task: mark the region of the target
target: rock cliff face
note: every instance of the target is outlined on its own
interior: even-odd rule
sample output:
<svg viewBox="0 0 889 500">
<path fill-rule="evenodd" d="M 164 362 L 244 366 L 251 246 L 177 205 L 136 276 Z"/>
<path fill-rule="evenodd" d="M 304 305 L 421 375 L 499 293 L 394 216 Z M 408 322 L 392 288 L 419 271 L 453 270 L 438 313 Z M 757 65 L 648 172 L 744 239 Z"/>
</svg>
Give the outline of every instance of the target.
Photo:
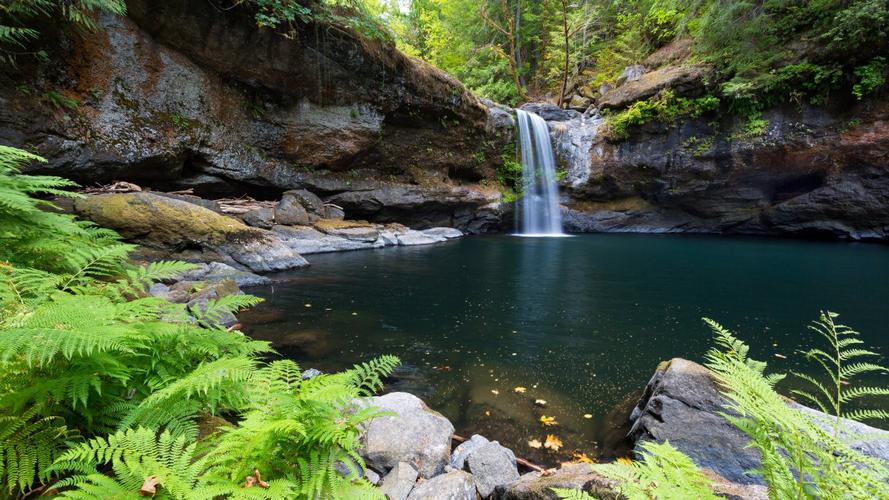
<svg viewBox="0 0 889 500">
<path fill-rule="evenodd" d="M 613 142 L 599 133 L 604 120 L 596 114 L 565 113 L 551 116 L 550 127 L 559 157 L 568 170 L 564 183 L 567 229 L 574 231 L 616 231 L 760 234 L 851 239 L 886 240 L 889 230 L 889 101 L 880 101 L 843 107 L 773 109 L 762 114 L 768 125 L 762 133 L 747 133 L 745 119 L 726 117 L 715 121 L 691 120 L 674 126 L 652 122 L 633 132 L 628 139 Z"/>
<path fill-rule="evenodd" d="M 103 16 L 100 31 L 84 36 L 71 36 L 46 30 L 47 63 L 28 63 L 0 75 L 0 142 L 31 148 L 50 160 L 40 171 L 63 175 L 85 183 L 126 180 L 161 188 L 194 187 L 197 194 L 259 193 L 274 196 L 287 189 L 303 188 L 327 198 L 334 197 L 350 216 L 403 222 L 419 226 L 455 225 L 484 231 L 496 209 L 490 205 L 479 222 L 473 214 L 499 199 L 499 192 L 478 182 L 494 178 L 501 147 L 486 140 L 489 131 L 487 109 L 456 80 L 426 64 L 403 55 L 390 44 L 369 40 L 342 27 L 328 24 L 302 25 L 290 36 L 257 27 L 248 8 L 220 9 L 212 2 L 130 0 L 127 17 Z"/>
</svg>

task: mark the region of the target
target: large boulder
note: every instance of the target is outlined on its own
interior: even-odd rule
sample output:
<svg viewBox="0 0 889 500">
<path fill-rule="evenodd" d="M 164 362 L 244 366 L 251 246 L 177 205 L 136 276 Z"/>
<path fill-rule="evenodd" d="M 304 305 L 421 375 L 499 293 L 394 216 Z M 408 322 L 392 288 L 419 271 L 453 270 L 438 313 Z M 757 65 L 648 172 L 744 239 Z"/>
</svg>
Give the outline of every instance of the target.
<svg viewBox="0 0 889 500">
<path fill-rule="evenodd" d="M 496 487 L 518 480 L 520 476 L 518 472 L 515 455 L 511 450 L 494 441 L 483 445 L 469 454 L 466 462 L 470 471 L 476 479 L 479 494 L 484 498 L 489 497 L 494 491 Z"/>
<path fill-rule="evenodd" d="M 431 478 L 441 473 L 449 462 L 451 447 L 451 438 L 454 428 L 450 421 L 437 412 L 428 408 L 423 401 L 411 394 L 396 392 L 377 397 L 373 397 L 368 400 L 369 405 L 394 414 L 394 415 L 374 418 L 368 423 L 361 437 L 362 445 L 360 453 L 370 467 L 381 472 L 387 472 L 401 462 L 405 462 L 414 467 L 423 478 Z"/>
<path fill-rule="evenodd" d="M 463 471 L 452 471 L 422 482 L 416 485 L 408 497 L 408 500 L 477 500 L 476 482 L 473 476 Z"/>
<path fill-rule="evenodd" d="M 555 500 L 559 498 L 552 490 L 552 488 L 561 488 L 581 490 L 590 494 L 602 500 L 616 500 L 621 497 L 615 491 L 616 482 L 605 478 L 593 472 L 592 468 L 587 464 L 579 463 L 564 466 L 555 471 L 545 473 L 533 472 L 522 475 L 519 479 L 507 484 L 498 486 L 491 498 L 501 500 L 541 500 L 550 499 Z"/>
<path fill-rule="evenodd" d="M 761 477 L 747 472 L 760 467 L 760 456 L 756 450 L 749 447 L 749 438 L 720 414 L 726 411 L 727 402 L 720 393 L 709 370 L 699 364 L 679 358 L 661 364 L 652 378 L 631 417 L 633 423 L 629 434 L 638 446 L 645 441 L 669 442 L 687 455 L 699 466 L 714 472 L 721 481 L 741 485 L 765 485 Z M 875 439 L 852 446 L 859 451 L 872 457 L 889 461 L 889 433 L 858 423 L 847 421 L 843 423 L 844 432 L 868 435 Z M 829 419 L 828 415 L 806 408 L 816 418 Z"/>
<path fill-rule="evenodd" d="M 249 227 L 240 221 L 217 213 L 192 203 L 146 192 L 92 195 L 76 201 L 75 209 L 81 217 L 94 221 L 100 225 L 117 230 L 123 237 L 153 248 L 164 249 L 174 255 L 178 252 L 198 248 L 211 260 L 223 260 L 255 272 L 266 272 L 307 266 L 307 262 L 271 232 Z"/>
<path fill-rule="evenodd" d="M 597 103 L 600 108 L 623 108 L 637 101 L 651 97 L 663 90 L 670 89 L 678 95 L 685 95 L 697 93 L 703 88 L 706 77 L 711 70 L 707 65 L 681 65 L 677 66 L 670 66 L 636 76 L 633 72 L 623 83 L 605 93 Z"/>
</svg>

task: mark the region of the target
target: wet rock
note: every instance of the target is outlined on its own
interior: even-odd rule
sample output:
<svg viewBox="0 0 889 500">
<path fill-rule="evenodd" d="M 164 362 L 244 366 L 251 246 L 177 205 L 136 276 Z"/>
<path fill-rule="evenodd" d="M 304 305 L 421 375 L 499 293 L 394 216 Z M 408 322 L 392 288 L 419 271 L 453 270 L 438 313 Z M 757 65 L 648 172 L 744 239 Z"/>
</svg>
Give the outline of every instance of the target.
<svg viewBox="0 0 889 500">
<path fill-rule="evenodd" d="M 409 230 L 404 233 L 398 234 L 397 237 L 399 245 L 408 246 L 424 245 L 442 242 L 445 241 L 445 237 L 425 233 L 419 231 Z"/>
<path fill-rule="evenodd" d="M 407 498 L 410 500 L 477 500 L 476 482 L 473 476 L 463 471 L 453 471 L 421 482 L 416 485 Z"/>
<path fill-rule="evenodd" d="M 479 494 L 484 498 L 490 496 L 496 487 L 518 480 L 519 476 L 515 456 L 513 452 L 495 441 L 484 444 L 477 449 L 469 453 L 466 462 L 471 473 L 475 477 Z"/>
<path fill-rule="evenodd" d="M 493 131 L 498 131 L 502 130 L 512 132 L 515 127 L 514 111 L 510 108 L 487 99 L 481 99 L 482 104 L 486 106 L 488 111 L 488 120 L 487 129 Z"/>
<path fill-rule="evenodd" d="M 417 471 L 409 464 L 405 462 L 399 462 L 393 468 L 382 480 L 380 487 L 382 492 L 387 496 L 389 500 L 406 500 L 414 486 L 418 477 Z"/>
<path fill-rule="evenodd" d="M 367 249 L 380 247 L 386 244 L 380 240 L 369 241 L 358 239 L 350 239 L 338 236 L 329 235 L 307 226 L 274 226 L 273 231 L 291 248 L 301 254 L 308 254 L 332 252 Z"/>
<path fill-rule="evenodd" d="M 477 434 L 475 434 L 468 440 L 458 445 L 452 452 L 450 462 L 450 466 L 458 470 L 464 469 L 466 458 L 473 452 L 490 442 L 487 438 Z"/>
<path fill-rule="evenodd" d="M 615 493 L 616 482 L 605 478 L 595 473 L 589 465 L 580 463 L 563 466 L 551 474 L 545 475 L 539 472 L 533 472 L 522 475 L 518 480 L 497 487 L 490 498 L 501 500 L 533 500 L 550 499 L 555 500 L 559 498 L 552 490 L 552 488 L 565 488 L 582 490 L 602 500 L 616 500 L 622 497 Z"/>
<path fill-rule="evenodd" d="M 207 264 L 203 263 L 197 264 L 197 267 L 178 276 L 178 280 L 183 281 L 195 281 L 218 282 L 224 280 L 233 280 L 239 287 L 260 285 L 270 283 L 270 279 L 250 272 L 241 270 L 220 262 L 212 262 Z"/>
<path fill-rule="evenodd" d="M 451 239 L 458 238 L 463 236 L 463 232 L 457 229 L 448 227 L 439 227 L 437 228 L 432 228 L 421 231 L 423 234 L 437 238 Z"/>
<path fill-rule="evenodd" d="M 679 358 L 661 364 L 649 383 L 632 417 L 634 421 L 629 435 L 638 444 L 650 440 L 660 442 L 667 441 L 686 454 L 699 466 L 712 471 L 727 482 L 742 485 L 764 485 L 763 478 L 746 472 L 760 467 L 760 456 L 756 450 L 748 447 L 749 437 L 727 421 L 720 413 L 725 412 L 727 403 L 716 387 L 711 372 L 701 365 Z M 844 421 L 844 432 L 859 432 L 874 436 L 885 435 L 885 439 L 875 439 L 853 446 L 866 455 L 889 461 L 889 433 L 859 423 Z M 805 409 L 817 418 L 830 418 L 822 413 L 809 409 Z"/>
<path fill-rule="evenodd" d="M 557 122 L 568 121 L 581 116 L 581 114 L 574 110 L 569 110 L 563 109 L 554 104 L 548 103 L 530 103 L 520 106 L 522 110 L 539 115 L 545 120 Z"/>
<path fill-rule="evenodd" d="M 425 478 L 430 478 L 442 472 L 450 459 L 451 439 L 454 429 L 453 425 L 442 415 L 430 409 L 418 398 L 410 394 L 397 392 L 382 396 L 369 398 L 367 404 L 396 414 L 396 416 L 377 417 L 370 421 L 361 436 L 362 446 L 360 453 L 370 467 L 380 471 L 387 472 L 400 462 L 406 462 L 417 469 L 420 475 Z"/>
<path fill-rule="evenodd" d="M 304 380 L 308 380 L 323 374 L 320 370 L 313 368 L 309 368 L 311 369 L 304 370 L 301 374 L 301 379 Z"/>
<path fill-rule="evenodd" d="M 276 206 L 274 210 L 274 219 L 278 224 L 287 225 L 304 225 L 311 222 L 310 215 L 295 196 L 285 195 Z"/>
<path fill-rule="evenodd" d="M 270 229 L 275 223 L 275 209 L 263 207 L 252 210 L 242 215 L 241 218 L 247 225 L 264 229 Z"/>
<path fill-rule="evenodd" d="M 253 273 L 237 269 L 229 265 L 219 262 L 212 262 L 207 265 L 207 273 L 203 275 L 200 279 L 211 282 L 215 282 L 225 280 L 232 280 L 240 287 L 256 286 L 271 283 L 270 279 Z"/>
</svg>

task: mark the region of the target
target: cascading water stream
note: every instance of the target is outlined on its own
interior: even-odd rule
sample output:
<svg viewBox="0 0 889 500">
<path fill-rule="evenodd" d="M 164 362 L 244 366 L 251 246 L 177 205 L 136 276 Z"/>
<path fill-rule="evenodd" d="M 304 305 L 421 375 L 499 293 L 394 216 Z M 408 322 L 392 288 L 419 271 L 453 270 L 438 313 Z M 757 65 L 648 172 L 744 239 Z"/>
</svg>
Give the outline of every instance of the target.
<svg viewBox="0 0 889 500">
<path fill-rule="evenodd" d="M 521 159 L 523 174 L 523 194 L 516 202 L 516 212 L 520 219 L 520 230 L 518 234 L 522 236 L 564 236 L 559 205 L 555 161 L 547 123 L 539 115 L 516 109 L 517 115 Z"/>
</svg>

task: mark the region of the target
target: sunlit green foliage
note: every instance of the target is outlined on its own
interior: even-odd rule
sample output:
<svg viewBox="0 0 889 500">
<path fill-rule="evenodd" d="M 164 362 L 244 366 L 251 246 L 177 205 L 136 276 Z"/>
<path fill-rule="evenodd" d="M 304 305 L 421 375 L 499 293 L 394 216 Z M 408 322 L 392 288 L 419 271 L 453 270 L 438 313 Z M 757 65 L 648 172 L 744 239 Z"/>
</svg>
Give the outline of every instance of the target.
<svg viewBox="0 0 889 500">
<path fill-rule="evenodd" d="M 58 212 L 38 195 L 74 196 L 64 190 L 73 184 L 55 177 L 21 175 L 19 169 L 41 158 L 14 148 L 0 146 L 0 487 L 5 497 L 37 493 L 54 482 L 67 498 L 107 498 L 137 496 L 142 482 L 154 475 L 159 498 L 295 498 L 380 496 L 354 473 L 345 477 L 333 468 L 338 460 L 363 466 L 357 452 L 358 424 L 380 413 L 359 403 L 358 398 L 377 391 L 399 360 L 385 356 L 340 374 L 322 375 L 303 382 L 298 366 L 286 360 L 266 365 L 261 358 L 271 352 L 269 345 L 218 325 L 218 318 L 259 302 L 249 295 L 231 295 L 210 301 L 200 313 L 145 294 L 150 284 L 172 278 L 194 266 L 178 262 L 160 262 L 138 267 L 127 261 L 131 248 L 114 233 Z M 233 419 L 234 425 L 202 441 L 205 451 L 195 447 L 200 423 L 210 415 L 221 414 Z M 242 488 L 244 477 L 253 473 L 252 467 L 260 467 L 270 487 L 247 491 Z"/>
<path fill-rule="evenodd" d="M 763 477 L 768 487 L 769 498 L 817 499 L 822 498 L 889 498 L 889 469 L 884 461 L 866 456 L 851 447 L 876 437 L 857 434 L 839 420 L 838 416 L 854 420 L 889 417 L 887 411 L 865 409 L 845 410 L 843 405 L 867 397 L 884 397 L 889 395 L 889 387 L 857 387 L 850 384 L 855 376 L 866 373 L 889 373 L 886 367 L 858 359 L 872 357 L 876 354 L 863 348 L 857 332 L 836 322 L 837 314 L 825 311 L 811 327 L 827 345 L 824 349 L 815 348 L 804 353 L 827 375 L 827 383 L 807 374 L 795 374 L 815 390 L 794 390 L 795 394 L 823 410 L 825 414 L 818 415 L 791 404 L 775 391 L 775 385 L 785 377 L 780 374 L 765 374 L 766 363 L 748 358 L 749 347 L 731 332 L 714 321 L 705 319 L 715 335 L 716 347 L 708 351 L 706 365 L 713 373 L 727 404 L 722 416 L 749 436 L 751 445 L 762 457 L 761 468 L 749 472 Z M 653 498 L 715 498 L 706 479 L 690 459 L 668 444 L 644 443 L 641 462 L 594 465 L 595 471 L 620 482 L 619 491 L 631 500 L 645 500 Z M 588 500 L 594 497 L 581 492 L 566 490 L 555 490 L 561 498 Z"/>
<path fill-rule="evenodd" d="M 697 118 L 718 109 L 720 102 L 718 98 L 711 96 L 696 98 L 677 97 L 670 91 L 666 91 L 648 100 L 637 101 L 624 110 L 608 117 L 609 134 L 615 138 L 624 138 L 628 136 L 631 127 L 642 125 L 649 122 L 656 121 L 671 123 L 677 119 L 686 117 Z"/>
</svg>

